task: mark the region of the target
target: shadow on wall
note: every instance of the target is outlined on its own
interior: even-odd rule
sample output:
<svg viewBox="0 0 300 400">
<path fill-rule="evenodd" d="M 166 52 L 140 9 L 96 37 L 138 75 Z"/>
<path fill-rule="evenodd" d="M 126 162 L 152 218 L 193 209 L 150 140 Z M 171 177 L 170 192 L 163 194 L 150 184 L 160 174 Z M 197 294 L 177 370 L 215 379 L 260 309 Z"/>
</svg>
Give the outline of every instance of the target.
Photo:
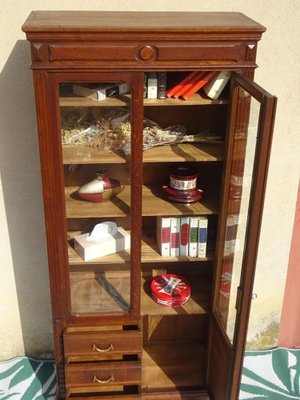
<svg viewBox="0 0 300 400">
<path fill-rule="evenodd" d="M 0 167 L 9 234 L 20 314 L 24 344 L 26 355 L 37 357 L 43 356 L 52 351 L 53 346 L 48 274 L 41 189 L 35 110 L 32 78 L 30 68 L 30 48 L 26 40 L 17 41 L 0 75 L 0 118 L 1 122 L 0 131 Z"/>
</svg>

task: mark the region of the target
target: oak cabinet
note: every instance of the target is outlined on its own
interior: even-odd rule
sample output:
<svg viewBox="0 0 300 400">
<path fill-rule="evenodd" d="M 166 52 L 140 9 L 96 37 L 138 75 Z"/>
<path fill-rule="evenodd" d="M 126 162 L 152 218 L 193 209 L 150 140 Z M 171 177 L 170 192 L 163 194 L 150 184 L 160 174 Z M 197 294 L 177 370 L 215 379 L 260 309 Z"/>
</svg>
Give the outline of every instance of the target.
<svg viewBox="0 0 300 400">
<path fill-rule="evenodd" d="M 247 328 L 276 103 L 276 99 L 253 82 L 257 44 L 266 28 L 239 13 L 166 13 L 39 11 L 31 13 L 23 27 L 31 46 L 44 201 L 58 386 L 58 398 L 95 399 L 237 399 Z M 220 99 L 212 100 L 200 91 L 187 100 L 173 98 L 153 99 L 144 98 L 145 73 L 167 73 L 167 88 L 193 71 L 230 71 L 230 80 Z M 159 217 L 174 217 L 178 219 L 186 216 L 205 216 L 208 222 L 207 250 L 204 258 L 185 255 L 162 256 L 156 238 Z M 114 222 L 130 233 L 130 249 L 85 260 L 74 249 L 74 238 L 107 221 Z M 153 277 L 165 273 L 179 274 L 191 283 L 191 298 L 179 308 L 159 305 L 151 298 L 150 284 Z M 167 198 L 162 187 L 168 184 L 172 170 L 186 166 L 197 173 L 197 184 L 204 192 L 199 201 L 188 204 L 174 202 Z M 214 134 L 219 140 L 155 145 L 144 136 L 178 129 L 184 125 L 186 135 L 197 135 L 204 130 Z M 104 85 L 108 87 L 126 85 L 128 91 L 99 101 L 76 94 L 75 86 Z M 99 173 L 103 191 L 100 202 L 86 201 L 79 196 L 78 189 L 94 178 Z"/>
</svg>

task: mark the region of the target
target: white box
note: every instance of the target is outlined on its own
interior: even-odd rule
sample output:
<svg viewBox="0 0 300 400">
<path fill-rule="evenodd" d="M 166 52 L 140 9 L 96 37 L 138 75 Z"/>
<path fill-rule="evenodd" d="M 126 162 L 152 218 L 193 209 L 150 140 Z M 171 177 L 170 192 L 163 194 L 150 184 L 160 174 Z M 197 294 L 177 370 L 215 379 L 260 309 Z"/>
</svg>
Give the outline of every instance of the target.
<svg viewBox="0 0 300 400">
<path fill-rule="evenodd" d="M 74 249 L 80 256 L 84 261 L 88 261 L 93 259 L 111 254 L 124 250 L 130 249 L 130 232 L 126 231 L 122 227 L 118 227 L 118 232 L 114 236 L 110 235 L 104 238 L 99 241 L 92 240 L 88 240 L 89 233 L 87 233 L 74 237 Z"/>
</svg>

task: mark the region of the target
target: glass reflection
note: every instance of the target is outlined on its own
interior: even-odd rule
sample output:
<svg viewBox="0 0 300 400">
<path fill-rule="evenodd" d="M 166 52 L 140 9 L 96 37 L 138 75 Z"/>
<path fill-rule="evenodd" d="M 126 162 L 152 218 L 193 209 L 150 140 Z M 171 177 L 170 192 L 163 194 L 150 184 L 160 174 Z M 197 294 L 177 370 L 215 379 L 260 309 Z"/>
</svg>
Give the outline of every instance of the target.
<svg viewBox="0 0 300 400">
<path fill-rule="evenodd" d="M 131 171 L 130 162 L 131 114 L 130 85 L 125 82 L 103 82 L 97 83 L 71 82 L 62 84 L 59 89 L 60 99 L 61 135 L 64 168 L 64 176 L 68 237 L 71 313 L 75 315 L 94 314 L 129 313 L 131 308 L 130 300 L 131 257 L 130 242 L 131 220 Z"/>
<path fill-rule="evenodd" d="M 231 169 L 228 209 L 226 224 L 225 238 L 221 278 L 219 290 L 219 302 L 218 313 L 230 340 L 233 341 L 236 316 L 237 289 L 240 281 L 244 254 L 251 190 L 252 177 L 254 162 L 260 107 L 260 103 L 254 99 L 243 89 L 239 89 L 239 96 L 233 148 L 233 157 Z"/>
</svg>

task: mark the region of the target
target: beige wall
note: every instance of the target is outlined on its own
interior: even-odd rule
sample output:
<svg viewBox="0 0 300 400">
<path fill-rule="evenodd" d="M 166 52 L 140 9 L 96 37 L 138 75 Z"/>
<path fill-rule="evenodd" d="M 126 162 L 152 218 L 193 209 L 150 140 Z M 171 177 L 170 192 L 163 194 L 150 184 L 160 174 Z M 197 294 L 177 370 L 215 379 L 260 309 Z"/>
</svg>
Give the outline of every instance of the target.
<svg viewBox="0 0 300 400">
<path fill-rule="evenodd" d="M 257 82 L 278 96 L 279 100 L 267 193 L 255 290 L 258 296 L 253 305 L 249 338 L 253 339 L 271 321 L 279 322 L 286 272 L 299 173 L 300 155 L 299 47 L 298 41 L 299 33 L 300 8 L 298 0 L 270 0 L 266 2 L 255 0 L 200 1 L 158 0 L 147 1 L 89 0 L 83 1 L 51 0 L 29 0 L 20 2 L 15 0 L 2 0 L 0 15 L 1 28 L 0 43 L 0 170 L 1 174 L 0 189 L 0 294 L 1 298 L 0 305 L 0 360 L 23 354 L 39 356 L 52 351 L 49 289 L 39 167 L 33 91 L 29 66 L 30 60 L 29 47 L 21 30 L 21 26 L 32 9 L 101 9 L 106 10 L 241 11 L 266 26 L 268 30 L 264 35 L 258 50 L 258 63 L 260 67 L 256 74 Z"/>
</svg>

